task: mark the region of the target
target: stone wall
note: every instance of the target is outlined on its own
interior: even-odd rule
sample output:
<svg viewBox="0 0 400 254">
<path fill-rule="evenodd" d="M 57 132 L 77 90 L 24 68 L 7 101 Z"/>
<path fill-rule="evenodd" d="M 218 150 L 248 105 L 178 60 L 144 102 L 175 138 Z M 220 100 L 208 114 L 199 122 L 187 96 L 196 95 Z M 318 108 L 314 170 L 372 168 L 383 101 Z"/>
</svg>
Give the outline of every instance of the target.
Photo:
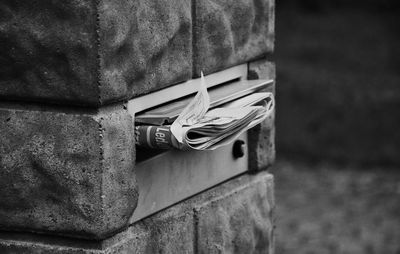
<svg viewBox="0 0 400 254">
<path fill-rule="evenodd" d="M 136 205 L 138 195 L 134 171 L 135 159 L 134 133 L 133 129 L 134 121 L 122 105 L 108 109 L 79 111 L 71 110 L 60 111 L 50 107 L 20 106 L 2 104 L 0 111 L 0 157 L 0 191 L 0 228 L 10 230 L 49 232 L 85 237 L 105 237 L 125 227 Z"/>
<path fill-rule="evenodd" d="M 81 254 L 150 253 L 272 253 L 273 247 L 273 215 L 274 209 L 273 178 L 270 174 L 263 172 L 256 175 L 245 175 L 214 188 L 184 202 L 174 206 L 131 226 L 123 232 L 103 241 L 90 241 L 65 239 L 61 238 L 28 234 L 6 233 L 0 233 L 0 253 L 38 254 L 57 253 Z"/>
<path fill-rule="evenodd" d="M 91 106 L 97 106 L 120 100 L 124 100 L 184 81 L 199 75 L 200 70 L 209 73 L 259 57 L 272 51 L 274 31 L 273 11 L 274 5 L 272 0 L 209 1 L 171 0 L 128 0 L 123 2 L 114 0 L 56 1 L 6 1 L 0 4 L 0 45 L 3 50 L 0 53 L 0 98 L 5 99 L 34 101 Z"/>
<path fill-rule="evenodd" d="M 249 131 L 249 167 L 254 176 L 244 176 L 149 218 L 131 225 L 129 219 L 136 208 L 139 194 L 135 173 L 134 118 L 126 109 L 127 100 L 197 77 L 202 70 L 207 74 L 219 71 L 238 64 L 249 64 L 249 79 L 275 78 L 275 67 L 265 57 L 273 51 L 274 35 L 274 0 L 210 1 L 170 0 L 134 0 L 36 1 L 21 0 L 0 2 L 0 112 L 0 245 L 0 253 L 122 253 L 163 251 L 173 253 L 194 251 L 208 253 L 227 251 L 241 254 L 244 249 L 263 254 L 272 250 L 272 223 L 273 189 L 271 176 L 259 171 L 267 169 L 275 159 L 273 118 Z"/>
</svg>

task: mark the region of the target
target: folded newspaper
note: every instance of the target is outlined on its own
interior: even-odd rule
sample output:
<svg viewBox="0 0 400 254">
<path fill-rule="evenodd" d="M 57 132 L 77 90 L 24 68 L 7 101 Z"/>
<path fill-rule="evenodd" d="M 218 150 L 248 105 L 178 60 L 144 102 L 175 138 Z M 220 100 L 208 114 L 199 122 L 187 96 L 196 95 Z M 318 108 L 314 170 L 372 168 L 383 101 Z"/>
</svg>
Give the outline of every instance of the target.
<svg viewBox="0 0 400 254">
<path fill-rule="evenodd" d="M 175 121 L 170 125 L 157 126 L 147 125 L 140 125 L 135 127 L 136 137 L 136 145 L 148 148 L 159 149 L 169 149 L 174 148 L 182 150 L 213 150 L 217 148 L 228 144 L 232 142 L 244 132 L 258 124 L 273 114 L 275 104 L 273 94 L 268 92 L 258 92 L 222 105 L 221 107 L 210 109 L 210 99 L 203 74 L 201 76 L 201 84 L 198 92 L 194 98 L 183 110 Z"/>
</svg>

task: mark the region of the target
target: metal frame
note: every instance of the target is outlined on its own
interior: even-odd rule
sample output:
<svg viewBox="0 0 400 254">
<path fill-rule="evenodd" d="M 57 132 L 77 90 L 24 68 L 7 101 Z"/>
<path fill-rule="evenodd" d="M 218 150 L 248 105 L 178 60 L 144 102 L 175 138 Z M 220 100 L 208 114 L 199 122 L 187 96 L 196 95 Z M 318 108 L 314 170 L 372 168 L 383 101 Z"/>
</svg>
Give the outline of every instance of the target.
<svg viewBox="0 0 400 254">
<path fill-rule="evenodd" d="M 198 79 L 193 79 L 180 84 L 175 85 L 146 95 L 140 96 L 129 101 L 127 105 L 128 110 L 133 116 L 137 113 L 142 111 L 162 104 L 191 94 L 197 92 L 200 85 L 200 78 L 196 78 Z M 207 88 L 236 79 L 247 79 L 248 67 L 246 63 L 241 65 L 235 66 L 225 70 L 205 76 L 207 83 Z"/>
</svg>

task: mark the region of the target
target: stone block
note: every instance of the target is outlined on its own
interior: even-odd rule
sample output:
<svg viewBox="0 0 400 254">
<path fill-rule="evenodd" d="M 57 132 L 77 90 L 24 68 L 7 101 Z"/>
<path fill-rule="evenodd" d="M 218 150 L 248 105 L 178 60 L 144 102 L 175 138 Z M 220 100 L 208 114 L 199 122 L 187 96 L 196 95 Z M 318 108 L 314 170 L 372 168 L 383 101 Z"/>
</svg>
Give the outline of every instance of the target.
<svg viewBox="0 0 400 254">
<path fill-rule="evenodd" d="M 264 58 L 255 61 L 249 62 L 248 67 L 248 79 L 250 80 L 263 79 L 268 80 L 277 78 L 276 77 L 276 68 L 275 63 L 271 62 Z M 274 90 L 270 91 L 275 93 L 275 89 L 272 89 Z"/>
<path fill-rule="evenodd" d="M 249 139 L 248 143 L 249 159 L 249 170 L 254 171 L 265 170 L 274 163 L 276 157 L 275 142 L 275 125 L 274 127 L 275 116 L 273 115 L 260 124 L 249 130 Z"/>
<path fill-rule="evenodd" d="M 209 73 L 213 72 L 257 58 L 273 51 L 274 25 L 274 0 L 241 0 L 237 1 L 233 0 L 198 0 L 194 2 L 193 34 L 194 32 L 194 48 L 193 52 L 194 58 L 194 75 L 198 76 L 200 72 Z"/>
<path fill-rule="evenodd" d="M 264 178 L 263 180 L 255 183 L 241 185 L 227 193 L 223 196 L 219 196 L 202 204 L 195 209 L 196 227 L 198 253 L 273 253 L 273 214 L 274 203 L 272 178 Z"/>
<path fill-rule="evenodd" d="M 193 244 L 195 237 L 194 232 L 193 211 L 189 205 L 184 203 L 172 207 L 162 212 L 145 219 L 133 225 L 126 231 L 118 235 L 112 239 L 109 239 L 103 242 L 104 252 L 108 254 L 117 254 L 146 253 L 150 254 L 155 253 L 164 253 L 168 254 L 183 253 L 195 253 Z"/>
<path fill-rule="evenodd" d="M 192 67 L 192 29 L 190 0 L 132 0 L 118 1 L 114 0 L 52 1 L 38 1 L 22 0 L 20 1 L 1 1 L 0 6 L 0 48 L 0 98 L 7 99 L 98 106 L 119 100 L 123 100 L 159 89 L 190 78 Z"/>
<path fill-rule="evenodd" d="M 137 194 L 134 170 L 135 152 L 133 126 L 133 119 L 122 105 L 102 109 L 101 111 L 94 110 L 80 111 L 27 105 L 23 106 L 9 105 L 2 103 L 0 107 L 0 224 L 1 230 L 42 232 L 88 238 L 103 238 L 123 229 L 136 206 Z"/>
<path fill-rule="evenodd" d="M 276 153 L 275 150 L 275 114 L 260 124 L 249 130 L 249 140 L 248 144 L 249 156 L 249 169 L 257 171 L 265 169 L 272 165 L 275 160 Z M 275 79 L 275 65 L 272 63 L 265 60 L 266 59 L 262 59 L 249 63 L 248 79 Z M 274 85 L 268 88 L 268 91 L 275 93 L 275 82 Z"/>
<path fill-rule="evenodd" d="M 217 253 L 272 253 L 273 243 L 273 212 L 274 208 L 273 177 L 267 173 L 263 172 L 256 175 L 245 175 L 225 183 L 158 213 L 132 225 L 126 230 L 110 238 L 100 241 L 88 241 L 36 235 L 6 234 L 0 233 L 0 252 L 5 254 L 14 253 L 45 254 L 49 253 L 88 254 L 178 253 Z"/>
</svg>

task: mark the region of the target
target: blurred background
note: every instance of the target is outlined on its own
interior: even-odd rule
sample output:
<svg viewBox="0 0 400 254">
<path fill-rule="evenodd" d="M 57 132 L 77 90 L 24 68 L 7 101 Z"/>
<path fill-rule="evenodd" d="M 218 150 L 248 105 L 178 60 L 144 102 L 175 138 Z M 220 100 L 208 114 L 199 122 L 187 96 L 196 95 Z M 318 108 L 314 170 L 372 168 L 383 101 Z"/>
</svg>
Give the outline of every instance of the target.
<svg viewBox="0 0 400 254">
<path fill-rule="evenodd" d="M 277 225 L 276 232 L 276 254 L 305 253 L 400 254 L 400 0 L 276 0 L 276 50 L 273 57 L 277 63 L 277 144 L 278 160 L 273 170 L 276 180 Z"/>
</svg>

